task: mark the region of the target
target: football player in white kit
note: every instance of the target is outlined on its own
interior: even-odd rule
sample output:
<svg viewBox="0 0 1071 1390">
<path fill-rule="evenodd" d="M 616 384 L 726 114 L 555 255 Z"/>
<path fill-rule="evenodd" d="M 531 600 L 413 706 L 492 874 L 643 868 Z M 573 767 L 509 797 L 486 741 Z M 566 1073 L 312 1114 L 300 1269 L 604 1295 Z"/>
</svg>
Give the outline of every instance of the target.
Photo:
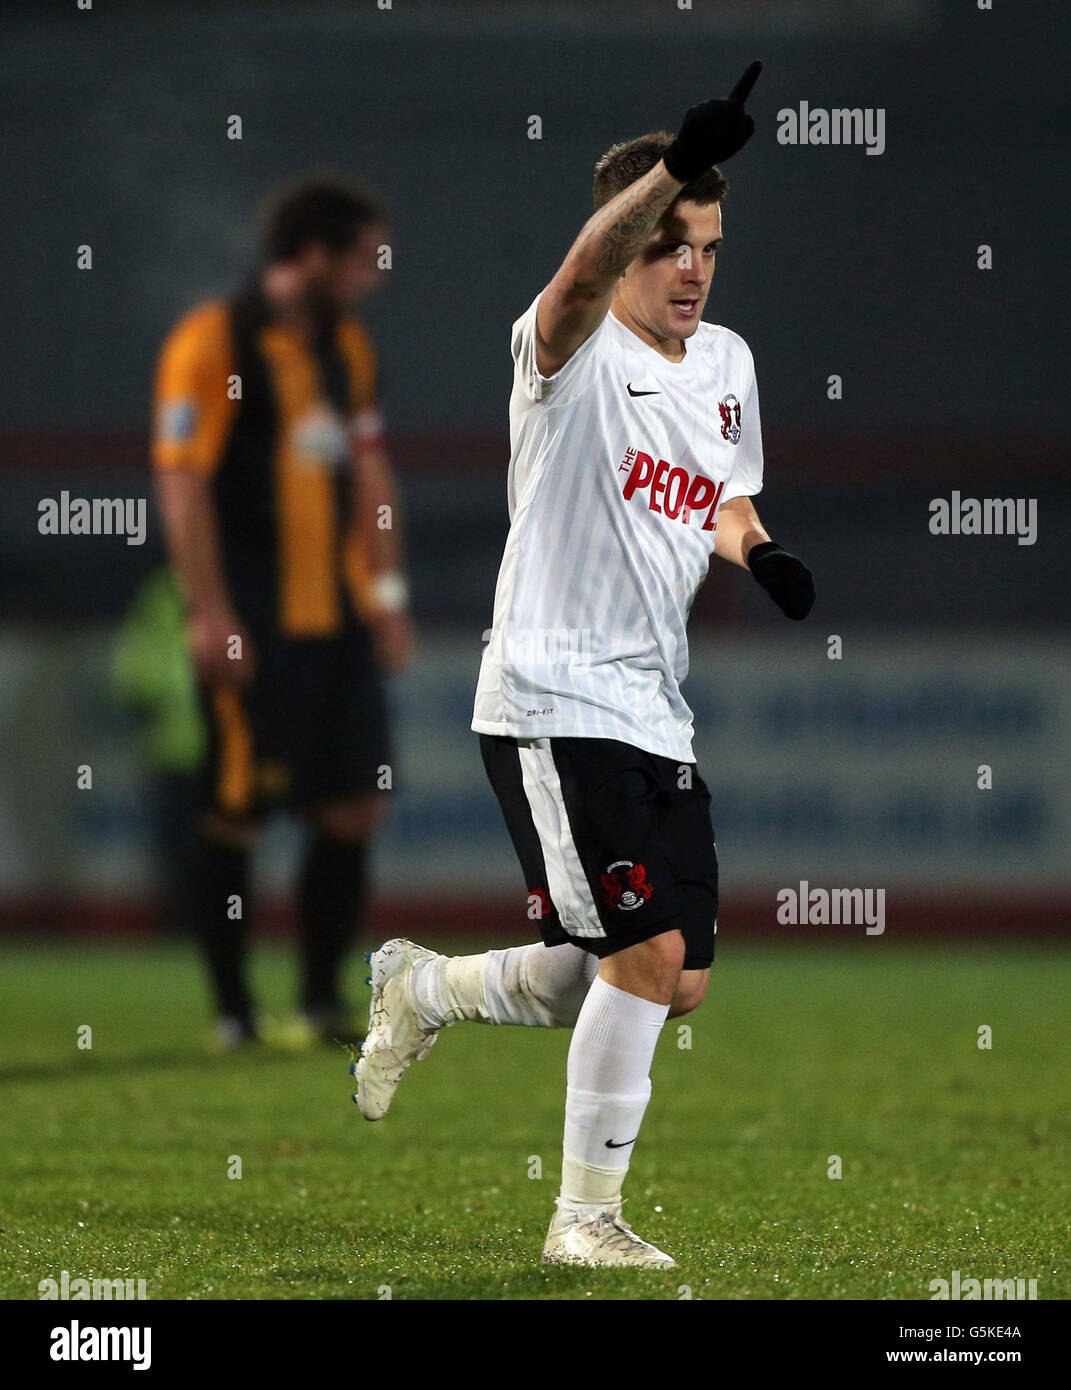
<svg viewBox="0 0 1071 1390">
<path fill-rule="evenodd" d="M 809 570 L 766 535 L 751 500 L 763 483 L 760 421 L 752 355 L 736 333 L 701 321 L 722 236 L 720 200 L 727 186 L 715 164 L 738 152 L 755 128 L 743 105 L 762 65 L 754 62 L 728 98 L 691 107 L 677 136 L 657 132 L 612 148 L 597 164 L 595 210 L 550 283 L 513 327 L 514 377 L 508 495 L 511 524 L 496 589 L 492 635 L 483 657 L 472 724 L 525 876 L 530 916 L 539 918 L 542 942 L 473 956 L 446 957 L 404 940 L 391 940 L 372 955 L 371 1027 L 354 1070 L 362 1115 L 382 1118 L 409 1063 L 426 1056 L 440 1029 L 458 1021 L 573 1028 L 568 1058 L 562 1184 L 543 1252 L 546 1263 L 669 1267 L 673 1259 L 639 1237 L 622 1217 L 622 1185 L 650 1095 L 650 1065 L 663 1022 L 693 1010 L 704 997 L 714 952 L 719 886 L 709 797 L 692 755 L 692 715 L 679 690 L 688 668 L 686 619 L 712 553 L 750 571 L 791 619 L 805 618 L 815 598 Z"/>
</svg>

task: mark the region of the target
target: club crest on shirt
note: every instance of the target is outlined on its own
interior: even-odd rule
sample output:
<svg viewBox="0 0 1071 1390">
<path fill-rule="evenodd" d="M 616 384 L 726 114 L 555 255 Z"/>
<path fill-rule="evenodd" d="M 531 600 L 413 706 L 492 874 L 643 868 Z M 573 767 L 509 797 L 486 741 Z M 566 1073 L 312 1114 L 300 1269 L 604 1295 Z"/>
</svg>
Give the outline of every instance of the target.
<svg viewBox="0 0 1071 1390">
<path fill-rule="evenodd" d="M 646 879 L 646 870 L 643 864 L 624 860 L 611 863 L 600 877 L 607 905 L 622 911 L 636 910 L 653 895 L 653 889 Z"/>
<path fill-rule="evenodd" d="M 349 438 L 344 422 L 336 411 L 326 403 L 318 403 L 306 412 L 294 423 L 291 433 L 291 443 L 296 462 L 306 467 L 342 466 L 349 456 Z"/>
<path fill-rule="evenodd" d="M 738 398 L 730 392 L 718 403 L 722 422 L 721 433 L 723 438 L 736 445 L 741 435 L 741 408 Z"/>
</svg>

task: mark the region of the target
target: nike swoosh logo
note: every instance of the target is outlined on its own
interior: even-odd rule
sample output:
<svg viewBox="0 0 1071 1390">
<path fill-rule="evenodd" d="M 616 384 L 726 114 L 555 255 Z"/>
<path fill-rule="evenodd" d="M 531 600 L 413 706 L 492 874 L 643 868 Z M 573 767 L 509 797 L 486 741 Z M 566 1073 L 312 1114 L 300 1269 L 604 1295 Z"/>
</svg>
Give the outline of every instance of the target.
<svg viewBox="0 0 1071 1390">
<path fill-rule="evenodd" d="M 605 1141 L 605 1147 L 612 1149 L 622 1147 L 628 1146 L 636 1142 L 636 1137 L 633 1140 L 620 1143 L 616 1143 L 613 1141 Z"/>
<path fill-rule="evenodd" d="M 630 396 L 635 397 L 647 396 L 655 394 L 662 394 L 658 391 L 638 391 L 633 389 L 630 382 L 627 385 L 627 389 Z"/>
</svg>

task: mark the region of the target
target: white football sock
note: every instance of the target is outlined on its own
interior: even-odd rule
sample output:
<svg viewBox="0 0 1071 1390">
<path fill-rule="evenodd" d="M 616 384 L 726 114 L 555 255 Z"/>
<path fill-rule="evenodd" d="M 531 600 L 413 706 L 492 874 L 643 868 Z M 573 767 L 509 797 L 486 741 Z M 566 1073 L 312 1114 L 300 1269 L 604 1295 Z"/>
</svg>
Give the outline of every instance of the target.
<svg viewBox="0 0 1071 1390">
<path fill-rule="evenodd" d="M 536 943 L 520 947 L 487 952 L 484 985 L 489 1014 L 495 1023 L 554 1028 L 572 1027 L 576 1022 L 584 1000 L 598 969 L 598 958 L 568 942 L 550 948 Z"/>
<path fill-rule="evenodd" d="M 588 1217 L 598 1216 L 606 1208 L 619 1208 L 622 1200 L 621 1188 L 627 1169 L 609 1169 L 585 1163 L 563 1153 L 561 1194 L 557 1200 L 558 1208 L 565 1207 L 578 1214 Z"/>
<path fill-rule="evenodd" d="M 596 976 L 581 1007 L 568 1054 L 563 1169 L 561 1201 L 569 1205 L 607 1204 L 620 1199 L 620 1190 L 651 1093 L 649 1073 L 658 1037 L 670 1008 L 620 990 Z"/>
<path fill-rule="evenodd" d="M 437 1029 L 459 1021 L 555 1028 L 573 1026 L 599 963 L 595 957 L 567 942 L 549 949 L 540 942 L 461 958 L 441 956 L 416 963 L 413 972 L 410 989 L 422 1026 Z"/>
<path fill-rule="evenodd" d="M 421 1026 L 430 1029 L 438 1029 L 460 1021 L 490 1023 L 483 986 L 483 974 L 486 958 L 486 954 L 457 957 L 437 956 L 417 962 L 413 968 L 409 988 Z"/>
</svg>

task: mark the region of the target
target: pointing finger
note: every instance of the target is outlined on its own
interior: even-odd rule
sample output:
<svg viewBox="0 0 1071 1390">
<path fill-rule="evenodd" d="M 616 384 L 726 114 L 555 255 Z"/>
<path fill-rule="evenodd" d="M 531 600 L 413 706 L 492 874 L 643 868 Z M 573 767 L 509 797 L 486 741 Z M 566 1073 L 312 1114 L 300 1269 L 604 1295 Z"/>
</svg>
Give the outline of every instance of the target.
<svg viewBox="0 0 1071 1390">
<path fill-rule="evenodd" d="M 762 62 L 757 60 L 751 63 L 730 93 L 729 100 L 738 102 L 742 104 L 746 101 L 762 69 Z"/>
</svg>

